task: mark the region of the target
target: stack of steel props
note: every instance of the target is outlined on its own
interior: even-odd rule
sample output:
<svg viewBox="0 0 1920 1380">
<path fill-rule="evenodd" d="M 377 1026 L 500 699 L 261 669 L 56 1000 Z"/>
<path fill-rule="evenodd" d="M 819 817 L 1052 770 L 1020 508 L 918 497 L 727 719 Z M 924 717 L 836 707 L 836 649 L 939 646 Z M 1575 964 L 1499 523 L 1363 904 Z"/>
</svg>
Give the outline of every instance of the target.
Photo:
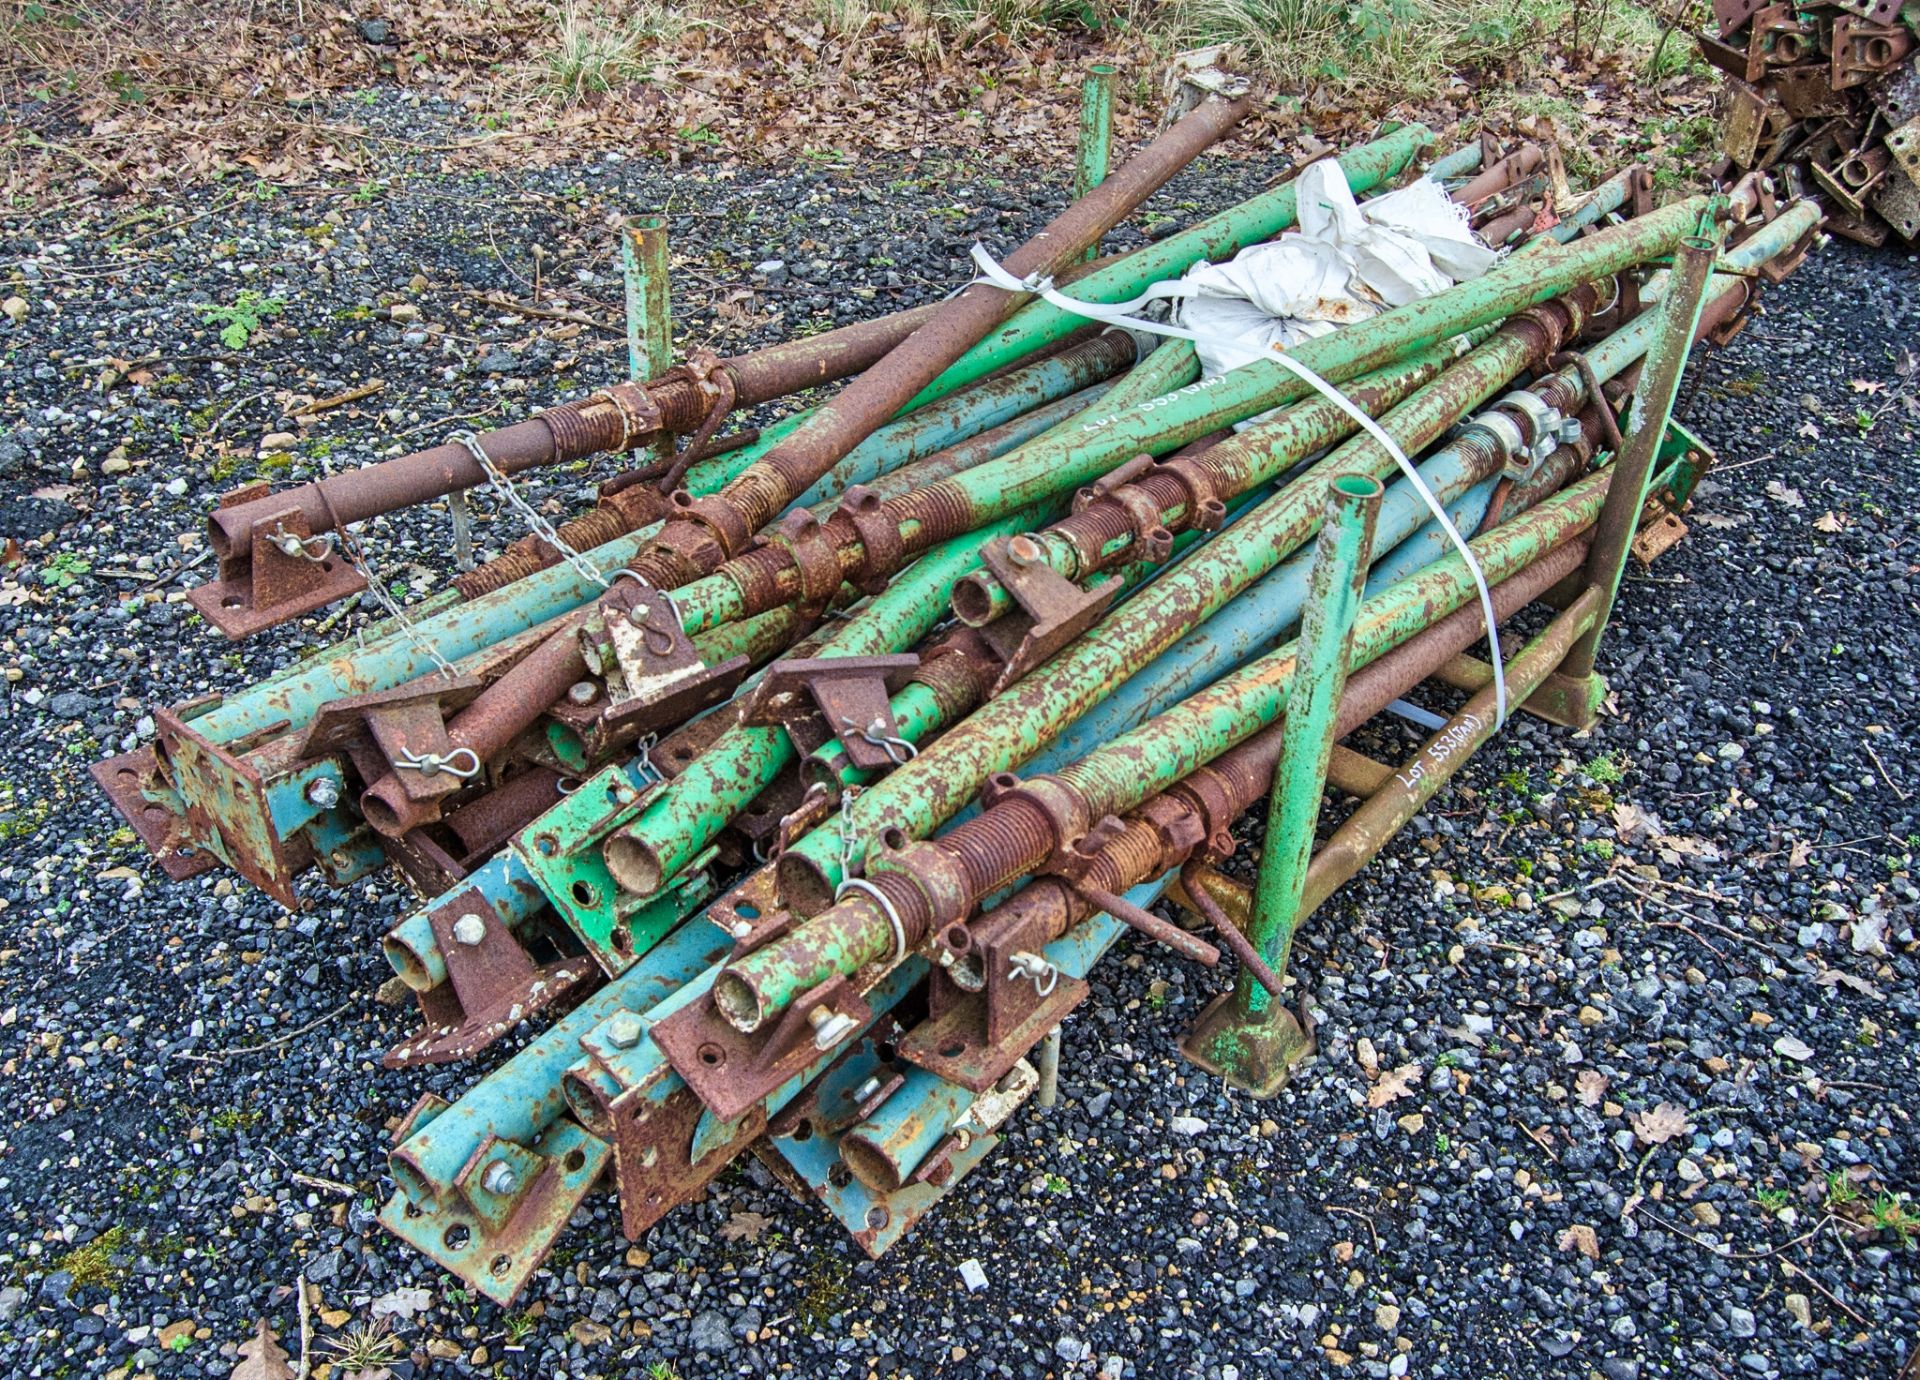
<svg viewBox="0 0 1920 1380">
<path fill-rule="evenodd" d="M 1731 94 L 1723 127 L 1723 153 L 1729 167 L 1741 170 L 1777 170 L 1797 195 L 1803 175 L 1827 207 L 1831 230 L 1874 247 L 1883 244 L 1891 230 L 1909 243 L 1920 241 L 1920 18 L 1899 0 L 1822 0 L 1805 4 L 1767 4 L 1762 0 L 1714 0 L 1720 36 L 1695 35 L 1704 56 L 1727 74 Z"/>
<path fill-rule="evenodd" d="M 1413 805 L 1388 798 L 1391 772 L 1332 743 L 1429 676 L 1478 690 L 1492 672 L 1462 655 L 1481 634 L 1471 581 L 1403 480 L 1382 497 L 1391 458 L 1277 365 L 1137 401 L 1168 371 L 1125 380 L 1070 437 L 1029 443 L 1057 467 L 1123 431 L 1066 519 L 1016 536 L 1025 490 L 972 531 L 938 528 L 927 556 L 848 624 L 838 660 L 862 660 L 896 622 L 918 639 L 944 586 L 970 626 L 929 646 L 903 685 L 900 666 L 777 665 L 709 740 L 694 769 L 655 786 L 643 761 L 601 773 L 521 832 L 484 887 L 443 897 L 388 938 L 396 969 L 423 993 L 444 987 L 469 934 L 492 944 L 544 902 L 613 979 L 458 1102 L 423 1101 L 400 1132 L 388 1226 L 496 1298 L 512 1297 L 609 1163 L 635 1236 L 753 1143 L 878 1254 L 978 1161 L 1035 1077 L 1024 1058 L 1087 993 L 1085 975 L 1125 922 L 1205 963 L 1219 948 L 1142 911 L 1177 870 L 1242 963 L 1242 982 L 1189 1041 L 1191 1054 L 1248 1086 L 1271 1092 L 1306 1044 L 1274 1002 L 1294 919 L 1364 860 L 1464 757 L 1492 720 L 1480 693 L 1405 773 Z M 1465 531 L 1490 522 L 1475 547 L 1503 620 L 1556 585 L 1574 586 L 1568 612 L 1505 668 L 1514 702 L 1565 721 L 1588 721 L 1600 700 L 1591 651 L 1649 492 L 1663 512 L 1682 504 L 1704 454 L 1668 421 L 1673 387 L 1695 331 L 1728 324 L 1747 303 L 1754 269 L 1792 251 L 1819 219 L 1799 205 L 1743 242 L 1709 280 L 1720 208 L 1695 201 L 1517 259 L 1483 281 L 1301 346 L 1299 357 L 1346 388 L 1411 455 L 1441 444 L 1420 472 Z M 1230 847 L 1229 825 L 1282 773 L 1267 868 L 1307 847 L 1329 761 L 1334 783 L 1367 797 L 1368 836 L 1278 876 L 1244 933 L 1221 914 L 1217 884 L 1195 860 Z M 709 924 L 650 930 L 652 909 L 704 868 L 721 831 L 770 791 L 791 762 L 797 790 L 765 809 L 774 859 L 705 910 Z M 683 588 L 688 627 L 765 616 L 808 588 L 790 552 Z M 1201 449 L 1223 421 L 1293 403 L 1281 415 Z M 867 533 L 836 548 L 839 577 L 860 577 Z M 984 787 L 981 814 L 932 839 Z M 1640 390 L 1624 437 L 1616 415 L 1636 374 Z M 410 1057 L 441 1057 L 445 1035 L 431 1029 Z M 1331 444 L 1338 448 L 1300 477 L 1287 473 Z M 1583 355 L 1561 354 L 1583 334 L 1604 336 Z M 1148 357 L 1157 370 L 1184 357 L 1173 345 Z M 1111 464 L 1139 449 L 1172 460 Z M 1299 615 L 1301 638 L 1270 651 Z M 1447 366 L 1463 332 L 1476 348 Z M 907 509 L 894 531 L 933 517 Z M 1640 272 L 1673 255 L 1674 274 Z"/>
<path fill-rule="evenodd" d="M 1067 424 L 986 465 L 883 497 L 832 536 L 845 511 L 786 530 L 811 539 L 767 544 L 677 592 L 671 608 L 683 633 L 709 640 L 774 620 L 783 627 L 849 585 L 886 590 L 807 656 L 782 659 L 754 691 L 630 760 L 587 777 L 582 788 L 518 832 L 509 852 L 465 876 L 391 934 L 387 952 L 424 1007 L 425 1029 L 388 1056 L 393 1063 L 468 1057 L 518 1020 L 536 997 L 555 1000 L 560 977 L 570 989 L 595 977 L 583 953 L 617 976 L 704 896 L 703 867 L 712 858 L 732 866 L 777 847 L 815 822 L 842 784 L 901 760 L 920 738 L 956 718 L 1055 650 L 1093 620 L 1127 583 L 1166 559 L 1178 542 L 1163 530 L 1141 548 L 1146 564 L 1085 593 L 1056 578 L 1050 588 L 1019 580 L 1025 605 L 981 634 L 943 639 L 914 661 L 904 655 L 959 577 L 979 559 L 995 563 L 1033 507 L 1085 480 L 1109 484 L 1124 476 L 1102 476 L 1115 460 L 1142 450 L 1161 451 L 1257 409 L 1258 396 L 1244 393 L 1213 410 L 1198 405 L 1183 430 L 1163 425 L 1157 395 L 1190 382 L 1197 367 L 1190 347 L 1157 351 L 1099 402 L 1103 418 Z M 1626 183 L 1618 180 L 1590 199 L 1585 214 L 1595 219 L 1626 200 Z M 557 923 L 560 958 L 540 964 L 525 950 Z M 1233 498 L 1267 476 L 1249 471 L 1228 476 L 1223 492 Z M 1209 497 L 1189 528 L 1216 526 L 1225 506 Z M 1422 373 L 1397 371 L 1379 383 L 1405 391 Z M 908 682 L 897 710 L 889 698 L 888 677 Z M 1429 351 L 1424 372 L 1436 370 L 1441 355 Z"/>
<path fill-rule="evenodd" d="M 606 605 L 628 626 L 639 582 L 618 580 L 617 597 L 606 598 L 605 580 L 628 565 L 654 528 L 646 527 L 453 605 L 414 611 L 240 695 L 191 703 L 160 713 L 158 744 L 99 766 L 96 775 L 172 875 L 185 876 L 222 862 L 291 906 L 298 874 L 311 866 L 336 885 L 393 856 L 429 891 L 442 890 L 551 799 L 561 777 L 650 731 L 641 718 L 683 719 L 745 670 L 738 657 L 766 659 L 805 629 L 785 613 L 706 634 L 657 626 L 634 655 L 660 648 L 659 669 L 680 691 L 672 703 L 607 685 L 581 662 L 581 624 L 597 619 L 604 634 Z M 866 507 L 1004 453 L 1093 399 L 1087 389 L 1131 360 L 1135 342 L 1118 332 L 1075 342 L 1077 317 L 1035 301 L 981 339 L 904 409 L 819 477 L 774 543 L 803 542 L 813 519 L 863 526 Z M 1088 300 L 1114 300 L 1209 256 L 1220 257 L 1287 228 L 1294 218 L 1291 185 L 1264 194 L 1137 254 L 1097 266 L 1072 289 Z M 377 491 L 430 473 L 453 485 L 445 446 L 276 495 L 283 505 L 342 516 L 342 481 L 370 476 Z M 1341 158 L 1351 184 L 1364 189 L 1393 181 L 1431 138 L 1409 126 Z M 505 470 L 534 422 L 474 440 Z M 1203 106 L 1197 128 L 1167 135 L 1180 155 L 1231 114 Z M 751 475 L 762 461 L 735 465 L 751 448 L 718 457 L 713 474 Z M 234 521 L 235 506 L 215 513 L 215 531 Z M 578 454 L 527 442 L 526 454 Z M 1150 162 L 1154 178 L 1170 171 L 1163 155 Z"/>
</svg>

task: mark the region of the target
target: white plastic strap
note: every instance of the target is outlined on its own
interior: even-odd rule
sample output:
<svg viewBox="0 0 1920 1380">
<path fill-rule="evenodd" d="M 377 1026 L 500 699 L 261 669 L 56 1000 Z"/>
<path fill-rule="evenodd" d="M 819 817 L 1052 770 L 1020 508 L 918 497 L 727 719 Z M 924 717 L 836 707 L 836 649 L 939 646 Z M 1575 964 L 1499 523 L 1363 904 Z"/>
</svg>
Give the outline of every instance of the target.
<svg viewBox="0 0 1920 1380">
<path fill-rule="evenodd" d="M 1430 732 L 1436 732 L 1447 727 L 1448 719 L 1403 699 L 1396 699 L 1387 705 L 1387 712 L 1410 722 Z"/>
<path fill-rule="evenodd" d="M 1389 454 L 1463 559 L 1476 587 L 1487 632 L 1496 694 L 1496 728 L 1503 725 L 1508 711 L 1503 662 L 1493 603 L 1482 568 L 1462 534 L 1393 437 L 1329 381 L 1277 348 L 1268 356 L 1344 412 Z M 1114 326 L 1192 341 L 1202 339 L 1197 332 L 1129 314 L 1153 300 L 1191 296 L 1193 291 L 1178 283 L 1157 283 L 1131 301 L 1114 304 L 1087 303 L 1055 291 L 1051 279 L 1038 274 L 1024 281 L 1007 272 L 977 241 L 970 254 L 982 281 L 1007 290 L 1032 293 L 1061 310 Z"/>
</svg>

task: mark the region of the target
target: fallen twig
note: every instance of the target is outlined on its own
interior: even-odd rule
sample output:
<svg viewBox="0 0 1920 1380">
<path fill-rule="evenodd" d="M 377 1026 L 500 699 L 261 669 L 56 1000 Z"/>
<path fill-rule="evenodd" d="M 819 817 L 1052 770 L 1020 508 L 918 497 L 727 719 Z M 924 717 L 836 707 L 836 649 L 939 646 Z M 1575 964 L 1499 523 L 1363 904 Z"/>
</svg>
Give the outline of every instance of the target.
<svg viewBox="0 0 1920 1380">
<path fill-rule="evenodd" d="M 1842 1301 L 1816 1279 L 1806 1270 L 1790 1261 L 1782 1260 L 1781 1265 L 1782 1271 L 1791 1278 L 1797 1277 L 1804 1280 L 1832 1304 L 1844 1312 L 1862 1326 L 1872 1328 L 1869 1320 Z"/>
<path fill-rule="evenodd" d="M 179 1060 L 210 1064 L 218 1064 L 285 1045 L 338 1017 L 349 1009 L 353 1003 L 349 1001 L 342 1003 L 331 1011 L 300 1027 L 267 1041 L 255 1045 L 239 1047 L 207 1054 L 177 1052 L 170 1057 Z"/>
<path fill-rule="evenodd" d="M 1885 782 L 1903 804 L 1911 798 L 1909 793 L 1894 782 L 1877 753 L 1869 742 L 1863 741 L 1863 746 Z"/>
<path fill-rule="evenodd" d="M 355 1196 L 358 1191 L 351 1185 L 322 1177 L 295 1171 L 290 1174 L 291 1181 L 301 1185 L 333 1192 L 349 1198 Z"/>
<path fill-rule="evenodd" d="M 1380 1252 L 1380 1241 L 1372 1218 L 1367 1214 L 1358 1210 L 1330 1204 L 1322 1207 L 1329 1213 L 1352 1216 L 1361 1220 L 1367 1225 L 1375 1254 Z"/>
<path fill-rule="evenodd" d="M 312 401 L 293 415 L 297 419 L 316 415 L 322 412 L 363 399 L 381 391 L 384 387 L 384 380 L 376 378 L 364 384 L 329 397 Z"/>
<path fill-rule="evenodd" d="M 544 307 L 495 293 L 471 293 L 485 304 L 496 309 L 530 317 L 556 320 L 611 331 L 617 329 L 609 324 L 587 314 L 567 309 Z"/>
</svg>

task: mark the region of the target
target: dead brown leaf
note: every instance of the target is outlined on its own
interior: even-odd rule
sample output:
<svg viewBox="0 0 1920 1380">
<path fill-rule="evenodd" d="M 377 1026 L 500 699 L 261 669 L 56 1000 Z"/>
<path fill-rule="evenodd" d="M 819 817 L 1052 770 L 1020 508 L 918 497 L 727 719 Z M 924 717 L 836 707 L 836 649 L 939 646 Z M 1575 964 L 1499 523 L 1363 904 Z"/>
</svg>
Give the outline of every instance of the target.
<svg viewBox="0 0 1920 1380">
<path fill-rule="evenodd" d="M 1591 1225 L 1575 1224 L 1557 1233 L 1556 1244 L 1561 1252 L 1577 1251 L 1588 1259 L 1597 1261 L 1600 1254 L 1596 1231 Z"/>
<path fill-rule="evenodd" d="M 1597 1106 L 1602 1101 L 1609 1086 L 1607 1077 L 1592 1069 L 1584 1069 L 1579 1072 L 1575 1080 L 1577 1096 L 1582 1104 L 1589 1107 Z"/>
<path fill-rule="evenodd" d="M 231 1373 L 231 1380 L 293 1380 L 288 1353 L 278 1345 L 277 1340 L 264 1318 L 258 1322 L 255 1335 L 239 1345 L 238 1352 L 241 1359 Z"/>
<path fill-rule="evenodd" d="M 1418 1063 L 1408 1063 L 1400 1066 L 1381 1076 L 1368 1093 L 1367 1104 L 1370 1109 L 1377 1109 L 1412 1093 L 1414 1084 L 1423 1069 Z"/>
<path fill-rule="evenodd" d="M 1884 1000 L 1884 994 L 1871 982 L 1836 968 L 1826 968 L 1815 979 L 1816 984 L 1827 987 L 1841 986 L 1875 1000 Z"/>
<path fill-rule="evenodd" d="M 1673 1103 L 1664 1101 L 1655 1106 L 1634 1112 L 1629 1119 L 1635 1135 L 1647 1146 L 1663 1144 L 1693 1130 L 1687 1110 Z"/>
<path fill-rule="evenodd" d="M 755 1241 L 771 1224 L 771 1219 L 761 1214 L 750 1211 L 740 1211 L 732 1214 L 719 1230 L 720 1238 L 730 1241 Z"/>
</svg>

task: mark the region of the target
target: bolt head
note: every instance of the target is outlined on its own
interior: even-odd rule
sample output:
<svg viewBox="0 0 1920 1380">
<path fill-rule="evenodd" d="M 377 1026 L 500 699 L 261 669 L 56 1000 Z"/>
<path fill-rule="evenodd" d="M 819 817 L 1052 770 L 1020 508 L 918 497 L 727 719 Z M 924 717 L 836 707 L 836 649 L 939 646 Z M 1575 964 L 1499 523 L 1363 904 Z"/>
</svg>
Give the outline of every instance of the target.
<svg viewBox="0 0 1920 1380">
<path fill-rule="evenodd" d="M 453 935 L 457 942 L 466 946 L 478 946 L 487 934 L 484 919 L 477 913 L 469 912 L 457 917 L 453 927 Z"/>
<path fill-rule="evenodd" d="M 608 1021 L 605 1033 L 607 1043 L 617 1049 L 631 1049 L 638 1044 L 643 1032 L 639 1018 L 631 1012 L 618 1012 Z"/>
<path fill-rule="evenodd" d="M 337 805 L 341 797 L 340 784 L 331 776 L 321 776 L 310 782 L 305 790 L 305 797 L 312 804 L 322 809 L 330 809 Z"/>
<path fill-rule="evenodd" d="M 518 1177 L 512 1165 L 504 1160 L 496 1160 L 491 1163 L 483 1173 L 482 1184 L 489 1192 L 500 1195 L 511 1193 L 518 1184 Z"/>
<path fill-rule="evenodd" d="M 595 682 L 583 680 L 572 685 L 566 694 L 572 704 L 579 706 L 589 705 L 597 699 L 600 693 L 599 687 Z"/>
</svg>

